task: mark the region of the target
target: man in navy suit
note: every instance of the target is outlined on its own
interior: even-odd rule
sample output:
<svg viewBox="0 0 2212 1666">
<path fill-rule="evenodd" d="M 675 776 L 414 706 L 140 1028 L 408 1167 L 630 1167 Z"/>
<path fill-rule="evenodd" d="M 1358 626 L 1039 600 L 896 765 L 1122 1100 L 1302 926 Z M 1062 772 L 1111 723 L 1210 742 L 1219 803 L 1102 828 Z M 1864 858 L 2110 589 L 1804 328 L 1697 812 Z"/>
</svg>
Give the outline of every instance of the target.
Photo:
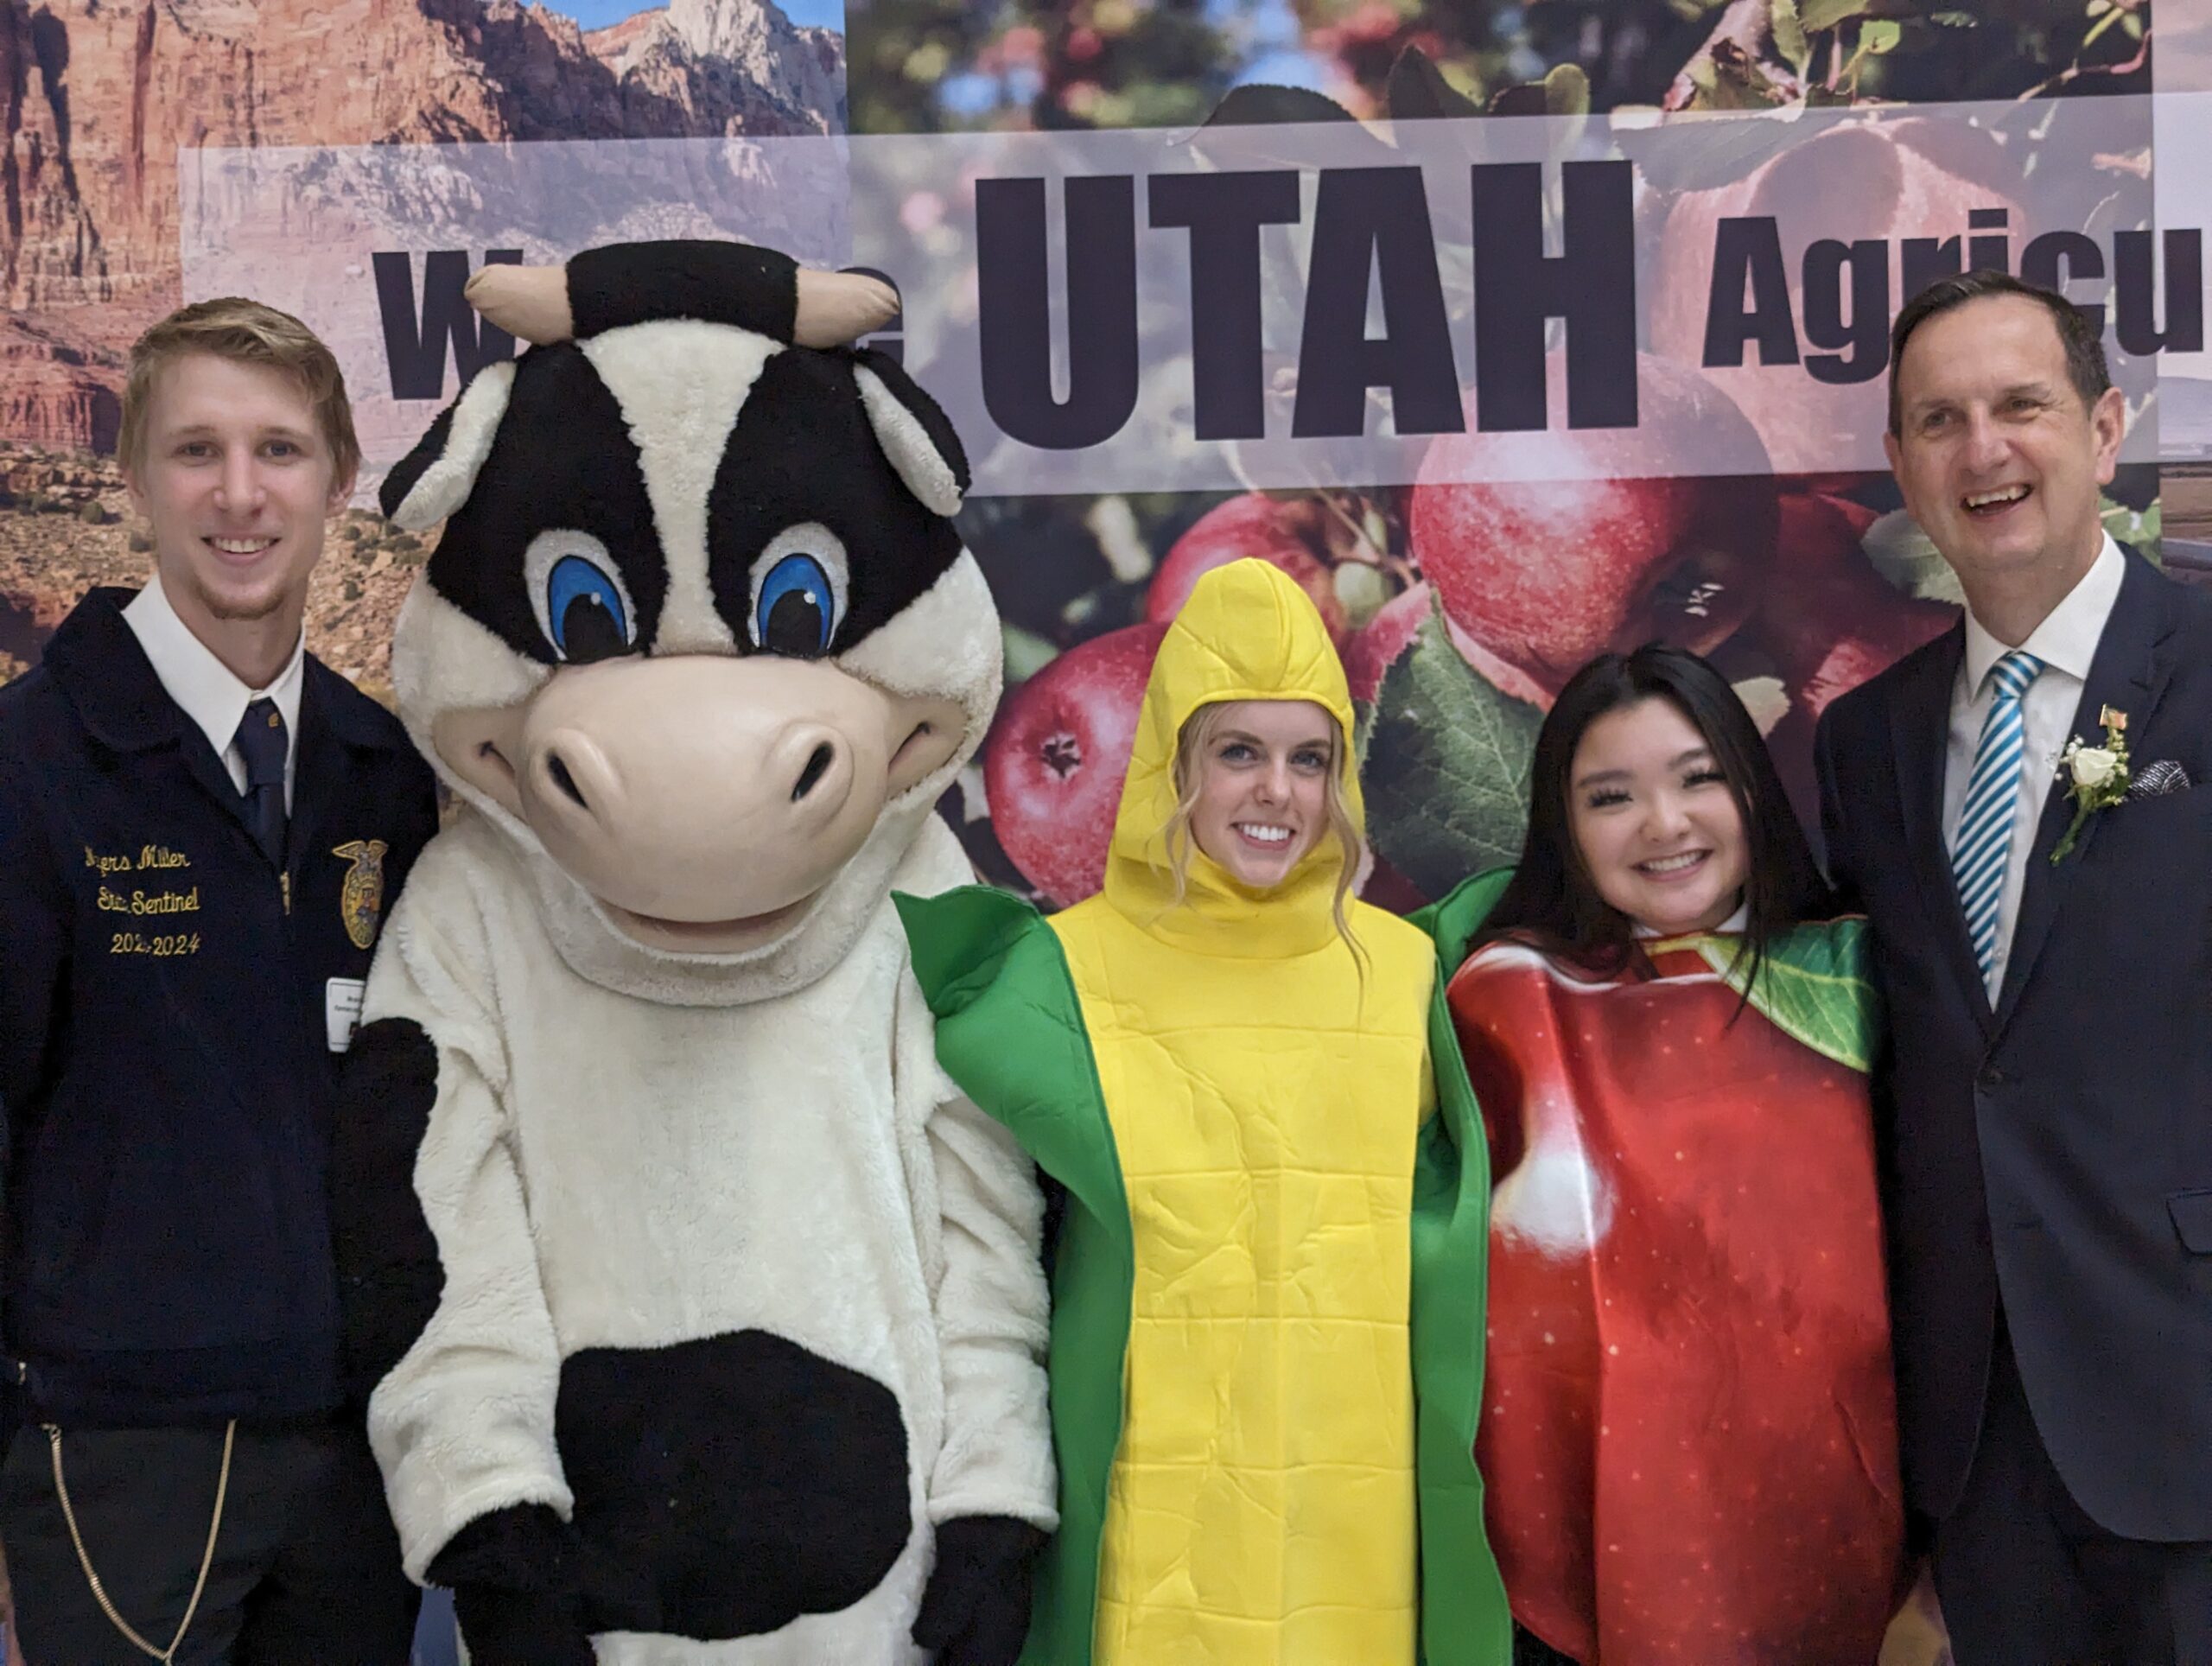
<svg viewBox="0 0 2212 1666">
<path fill-rule="evenodd" d="M 2094 327 L 2064 298 L 1993 272 L 1940 281 L 1906 306 L 1893 332 L 1888 455 L 1909 508 L 1958 575 L 1967 607 L 1961 625 L 1834 704 L 1821 721 L 1817 754 L 1832 874 L 1870 918 L 1891 1036 L 1877 1074 L 1904 1466 L 1908 1503 L 1933 1533 L 1934 1573 L 1961 1666 L 2204 1666 L 2212 1661 L 2212 598 L 2177 585 L 2101 530 L 2099 487 L 2112 480 L 2125 421 Z M 2133 792 L 2082 821 L 2072 849 L 2055 861 L 2078 807 L 2059 757 L 2069 739 L 2101 749 L 2110 726 L 2124 734 Z"/>
</svg>

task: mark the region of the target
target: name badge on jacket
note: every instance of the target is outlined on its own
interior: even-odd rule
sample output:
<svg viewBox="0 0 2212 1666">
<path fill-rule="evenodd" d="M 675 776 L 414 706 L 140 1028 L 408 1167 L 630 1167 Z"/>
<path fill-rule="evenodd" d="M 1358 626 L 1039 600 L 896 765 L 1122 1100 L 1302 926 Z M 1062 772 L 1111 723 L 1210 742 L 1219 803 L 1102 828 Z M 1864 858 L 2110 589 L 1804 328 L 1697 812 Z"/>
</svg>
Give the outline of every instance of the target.
<svg viewBox="0 0 2212 1666">
<path fill-rule="evenodd" d="M 327 1046 L 332 1052 L 343 1052 L 348 1050 L 359 1023 L 365 989 L 365 979 L 334 977 L 327 982 L 325 1010 Z"/>
</svg>

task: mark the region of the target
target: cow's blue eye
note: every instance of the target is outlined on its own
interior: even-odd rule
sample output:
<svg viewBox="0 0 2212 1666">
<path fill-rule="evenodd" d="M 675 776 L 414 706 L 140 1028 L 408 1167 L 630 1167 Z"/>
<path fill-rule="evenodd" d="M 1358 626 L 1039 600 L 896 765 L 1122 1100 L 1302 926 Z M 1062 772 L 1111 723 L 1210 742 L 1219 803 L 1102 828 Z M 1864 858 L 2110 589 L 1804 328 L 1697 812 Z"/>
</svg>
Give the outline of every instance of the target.
<svg viewBox="0 0 2212 1666">
<path fill-rule="evenodd" d="M 546 577 L 546 619 L 554 646 L 570 663 L 583 663 L 626 653 L 632 646 L 632 627 L 618 584 L 601 566 L 581 556 L 568 555 L 555 562 Z"/>
<path fill-rule="evenodd" d="M 753 632 L 756 645 L 768 652 L 798 658 L 816 658 L 828 651 L 836 624 L 836 603 L 830 578 L 821 563 L 810 555 L 794 553 L 780 557 L 762 578 L 754 606 Z"/>
</svg>

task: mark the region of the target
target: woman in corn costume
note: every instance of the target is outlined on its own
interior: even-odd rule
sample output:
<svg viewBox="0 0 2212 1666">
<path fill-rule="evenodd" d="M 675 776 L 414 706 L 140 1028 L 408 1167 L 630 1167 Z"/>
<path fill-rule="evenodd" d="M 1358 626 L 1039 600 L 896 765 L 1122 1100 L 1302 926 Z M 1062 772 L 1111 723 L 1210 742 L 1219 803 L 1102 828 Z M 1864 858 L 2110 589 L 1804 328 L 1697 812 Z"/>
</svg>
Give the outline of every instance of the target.
<svg viewBox="0 0 2212 1666">
<path fill-rule="evenodd" d="M 1050 1364 L 1062 1526 L 1043 1555 L 1025 1666 L 1499 1666 L 1510 1650 L 1503 1591 L 1484 1537 L 1482 1487 L 1471 1457 L 1481 1392 L 1488 1186 L 1484 1139 L 1442 999 L 1439 965 L 1455 966 L 1477 919 L 1434 918 L 1422 929 L 1348 897 L 1362 819 L 1344 674 L 1313 603 L 1278 569 L 1246 559 L 1204 576 L 1163 641 L 1149 679 L 1102 893 L 1049 919 L 1007 895 L 976 887 L 925 901 L 899 898 L 946 1069 L 963 1090 L 1013 1131 L 1069 1198 L 1055 1252 Z M 1246 885 L 1190 836 L 1197 757 L 1176 767 L 1205 708 L 1249 702 L 1308 702 L 1325 715 L 1328 821 L 1273 886 Z"/>
</svg>

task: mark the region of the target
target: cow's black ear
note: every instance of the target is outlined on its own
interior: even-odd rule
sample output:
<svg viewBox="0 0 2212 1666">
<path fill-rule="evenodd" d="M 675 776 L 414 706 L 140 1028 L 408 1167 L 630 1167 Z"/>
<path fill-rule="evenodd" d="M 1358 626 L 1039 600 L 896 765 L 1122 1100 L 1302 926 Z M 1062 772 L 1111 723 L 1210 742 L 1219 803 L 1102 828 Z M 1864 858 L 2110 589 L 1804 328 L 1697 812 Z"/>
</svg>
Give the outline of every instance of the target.
<svg viewBox="0 0 2212 1666">
<path fill-rule="evenodd" d="M 886 353 L 871 347 L 854 353 L 855 372 L 868 416 L 879 444 L 906 486 L 926 508 L 944 518 L 957 513 L 971 478 L 966 455 L 953 426 L 936 402 Z"/>
<path fill-rule="evenodd" d="M 798 307 L 798 264 L 785 254 L 737 242 L 671 240 L 615 245 L 582 251 L 565 263 L 575 338 L 583 340 L 609 329 L 654 321 L 685 319 L 734 326 L 787 344 L 792 340 Z"/>
<path fill-rule="evenodd" d="M 379 489 L 379 501 L 387 517 L 405 530 L 422 530 L 448 516 L 467 499 L 494 439 L 510 397 L 518 361 L 500 359 L 480 370 L 453 404 L 442 412 L 412 450 L 387 474 Z"/>
</svg>

